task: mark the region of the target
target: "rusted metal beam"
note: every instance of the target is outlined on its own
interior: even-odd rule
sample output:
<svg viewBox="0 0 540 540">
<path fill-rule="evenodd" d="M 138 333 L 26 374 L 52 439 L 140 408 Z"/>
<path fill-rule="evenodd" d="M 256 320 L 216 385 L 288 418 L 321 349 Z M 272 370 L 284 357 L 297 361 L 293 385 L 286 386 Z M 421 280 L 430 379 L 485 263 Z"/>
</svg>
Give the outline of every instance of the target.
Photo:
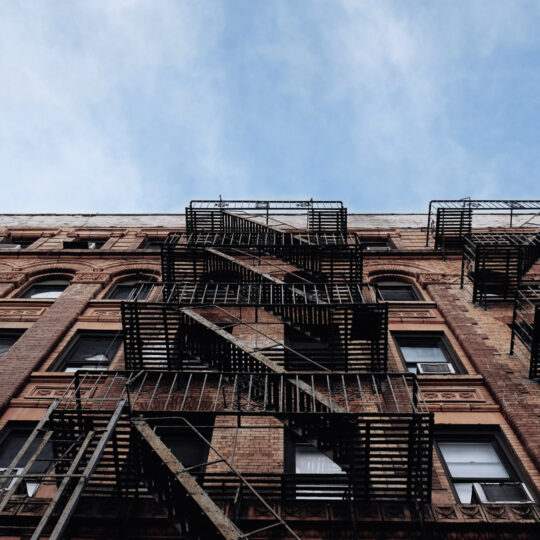
<svg viewBox="0 0 540 540">
<path fill-rule="evenodd" d="M 189 472 L 183 467 L 182 463 L 178 460 L 144 420 L 134 419 L 132 424 L 144 439 L 152 448 L 170 471 L 191 497 L 197 504 L 223 537 L 227 540 L 237 540 L 243 537 L 244 535 L 216 504 L 212 500 Z"/>
</svg>

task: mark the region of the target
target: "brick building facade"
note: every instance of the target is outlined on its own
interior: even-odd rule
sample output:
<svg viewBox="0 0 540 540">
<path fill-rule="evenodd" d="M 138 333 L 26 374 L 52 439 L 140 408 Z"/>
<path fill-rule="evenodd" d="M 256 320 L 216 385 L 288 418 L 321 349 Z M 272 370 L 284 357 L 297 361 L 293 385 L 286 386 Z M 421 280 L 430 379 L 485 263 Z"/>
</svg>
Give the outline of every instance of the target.
<svg viewBox="0 0 540 540">
<path fill-rule="evenodd" d="M 0 217 L 0 470 L 0 538 L 334 538 L 535 539 L 540 537 L 540 392 L 538 383 L 540 244 L 537 206 L 502 204 L 484 214 L 469 203 L 433 206 L 433 227 L 426 231 L 425 215 L 348 215 L 342 204 L 334 202 L 217 202 L 192 203 L 184 215 L 8 216 Z"/>
</svg>

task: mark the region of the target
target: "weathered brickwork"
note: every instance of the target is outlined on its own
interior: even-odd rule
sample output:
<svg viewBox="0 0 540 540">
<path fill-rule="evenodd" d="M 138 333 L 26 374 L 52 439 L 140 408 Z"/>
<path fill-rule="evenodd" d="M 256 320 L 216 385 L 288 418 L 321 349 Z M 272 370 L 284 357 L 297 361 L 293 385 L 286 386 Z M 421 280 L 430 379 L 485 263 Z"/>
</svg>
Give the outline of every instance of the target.
<svg viewBox="0 0 540 540">
<path fill-rule="evenodd" d="M 470 281 L 460 288 L 461 257 L 453 252 L 445 258 L 426 245 L 426 232 L 419 228 L 403 228 L 396 226 L 352 229 L 365 241 L 388 241 L 389 251 L 364 253 L 363 280 L 374 284 L 380 279 L 413 284 L 419 295 L 419 300 L 389 302 L 388 333 L 388 373 L 399 374 L 407 371 L 396 336 L 426 334 L 442 336 L 459 368 L 455 374 L 418 376 L 421 399 L 434 415 L 436 433 L 451 429 L 475 433 L 491 426 L 508 446 L 511 461 L 536 501 L 530 504 L 460 504 L 445 464 L 436 445 L 432 452 L 431 502 L 413 505 L 375 501 L 367 503 L 295 499 L 287 503 L 272 498 L 272 508 L 279 512 L 301 538 L 411 539 L 419 538 L 487 540 L 540 538 L 540 403 L 540 384 L 528 378 L 529 353 L 518 339 L 513 356 L 509 354 L 512 314 L 512 304 L 494 304 L 487 310 L 473 305 Z M 34 242 L 26 249 L 0 253 L 0 331 L 26 331 L 1 358 L 0 383 L 0 428 L 40 421 L 52 400 L 63 397 L 72 379 L 71 374 L 56 372 L 58 361 L 80 331 L 122 335 L 121 301 L 107 298 L 123 278 L 161 279 L 160 251 L 149 247 L 150 242 L 163 242 L 169 231 L 183 231 L 183 217 L 170 227 L 159 227 L 134 216 L 132 224 L 86 227 L 83 222 L 59 222 L 57 227 L 0 227 L 0 237 L 32 238 Z M 211 433 L 206 472 L 218 475 L 230 472 L 230 464 L 241 475 L 285 475 L 294 470 L 289 445 L 299 432 L 284 418 L 244 414 L 216 415 Z M 166 514 L 147 494 L 140 499 L 111 498 L 107 505 L 96 496 L 87 496 L 77 508 L 70 533 L 71 538 L 190 538 L 189 534 L 179 535 Z M 193 307 L 193 312 L 223 329 L 248 349 L 272 359 L 272 354 L 284 350 L 286 335 L 284 321 L 271 312 L 251 307 Z M 270 255 L 256 256 L 227 254 L 237 262 L 279 284 L 300 271 L 298 267 Z M 253 530 L 271 523 L 267 509 L 254 502 L 237 505 L 222 503 L 223 510 Z M 19 298 L 28 286 L 50 276 L 69 278 L 69 286 L 56 300 Z M 186 385 L 177 384 L 170 392 L 149 392 L 144 397 L 154 414 L 168 400 L 180 411 Z M 190 404 L 204 403 L 207 413 L 227 393 L 223 387 L 214 388 L 210 398 L 202 398 L 206 383 L 193 384 Z M 117 381 L 109 388 L 88 383 L 82 389 L 83 398 L 121 395 L 125 383 Z M 314 385 L 317 399 L 343 412 L 349 404 L 339 397 L 329 397 L 336 390 Z M 89 239 L 105 241 L 101 249 L 62 251 L 64 242 Z M 125 370 L 123 344 L 108 364 L 109 371 Z M 39 515 L 39 509 L 19 508 L 20 518 Z M 371 412 L 380 407 L 373 394 L 366 397 Z M 281 533 L 259 535 L 255 538 L 294 538 Z M 155 302 L 161 297 L 155 288 L 146 301 Z M 529 277 L 540 278 L 540 264 L 529 272 Z M 365 301 L 378 301 L 373 290 L 367 292 Z M 266 397 L 261 393 L 251 397 L 259 405 Z M 0 539 L 25 537 L 0 532 Z M 389 390 L 382 401 L 392 399 Z"/>
</svg>

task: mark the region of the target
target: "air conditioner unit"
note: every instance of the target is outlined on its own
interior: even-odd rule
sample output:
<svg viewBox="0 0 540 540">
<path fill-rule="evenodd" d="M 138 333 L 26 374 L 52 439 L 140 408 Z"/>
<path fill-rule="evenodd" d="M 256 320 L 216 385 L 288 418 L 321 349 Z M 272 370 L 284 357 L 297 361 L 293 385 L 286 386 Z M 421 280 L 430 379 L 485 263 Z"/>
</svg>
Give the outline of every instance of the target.
<svg viewBox="0 0 540 540">
<path fill-rule="evenodd" d="M 525 485 L 520 482 L 482 482 L 473 484 L 472 503 L 529 503 L 534 501 Z"/>
<path fill-rule="evenodd" d="M 0 249 L 13 250 L 19 250 L 21 249 L 21 245 L 17 244 L 0 243 Z"/>
<path fill-rule="evenodd" d="M 417 366 L 419 374 L 454 374 L 455 370 L 452 364 L 448 363 L 418 363 Z"/>
</svg>

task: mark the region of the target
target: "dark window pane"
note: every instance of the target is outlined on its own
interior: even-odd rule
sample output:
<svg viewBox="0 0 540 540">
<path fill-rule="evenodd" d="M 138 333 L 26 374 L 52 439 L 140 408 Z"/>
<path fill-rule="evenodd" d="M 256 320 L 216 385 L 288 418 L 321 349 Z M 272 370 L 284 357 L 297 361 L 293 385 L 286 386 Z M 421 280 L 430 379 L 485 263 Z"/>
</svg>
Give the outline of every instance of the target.
<svg viewBox="0 0 540 540">
<path fill-rule="evenodd" d="M 0 335 L 0 358 L 4 357 L 3 356 L 19 338 L 23 334 L 20 332 L 2 332 Z"/>
<path fill-rule="evenodd" d="M 157 241 L 150 241 L 145 244 L 147 245 L 144 245 L 144 249 L 149 249 L 153 250 L 160 251 L 162 246 L 164 243 L 164 241 L 159 241 L 155 240 Z"/>
<path fill-rule="evenodd" d="M 120 284 L 116 286 L 108 297 L 110 299 L 121 299 L 119 300 L 130 299 L 145 300 L 148 296 L 152 287 L 152 284 L 137 285 L 129 284 Z"/>
<path fill-rule="evenodd" d="M 21 298 L 48 299 L 52 298 L 53 299 L 58 298 L 67 287 L 70 284 L 66 282 L 67 283 L 49 284 L 40 284 L 38 283 L 31 286 L 22 293 Z"/>
<path fill-rule="evenodd" d="M 417 296 L 412 286 L 403 285 L 405 286 L 380 286 L 378 290 L 379 290 L 379 294 L 382 300 L 389 301 L 414 301 L 418 300 Z"/>
<path fill-rule="evenodd" d="M 406 365 L 407 370 L 412 373 L 418 373 L 418 365 L 423 364 L 427 369 L 422 370 L 428 373 L 437 373 L 449 374 L 455 372 L 455 366 L 452 357 L 440 337 L 436 336 L 413 336 L 409 337 L 398 337 L 396 341 L 400 350 Z M 436 364 L 445 365 L 449 364 L 452 368 L 436 370 Z"/>
<path fill-rule="evenodd" d="M 106 369 L 118 350 L 121 340 L 119 336 L 111 336 L 83 334 L 77 338 L 75 343 L 69 352 L 64 362 L 64 371 L 72 372 L 81 369 L 95 369 L 97 370 Z"/>
<path fill-rule="evenodd" d="M 63 241 L 63 249 L 99 249 L 105 244 L 105 240 L 85 239 L 86 240 Z"/>
<path fill-rule="evenodd" d="M 157 432 L 163 442 L 171 451 L 176 458 L 181 462 L 184 467 L 193 467 L 197 465 L 205 464 L 208 459 L 209 447 L 190 427 L 180 427 L 169 430 L 166 426 Z M 212 436 L 212 427 L 206 427 L 212 425 L 215 420 L 206 418 L 202 420 L 203 428 L 199 424 L 198 430 L 205 439 L 210 440 Z M 204 471 L 204 465 L 199 469 L 194 469 L 194 472 L 200 472 Z"/>
<path fill-rule="evenodd" d="M 0 468 L 4 469 L 10 466 L 15 457 L 32 433 L 33 428 L 29 427 L 15 427 L 7 428 L 8 432 L 0 446 Z M 47 443 L 35 460 L 28 472 L 30 474 L 42 474 L 47 471 L 53 458 L 53 449 L 51 443 Z M 16 465 L 17 469 L 22 469 L 30 459 L 41 442 L 41 438 L 39 436 L 34 439 L 30 446 Z"/>
<path fill-rule="evenodd" d="M 365 250 L 384 251 L 386 251 L 390 249 L 390 244 L 386 241 L 363 241 L 362 244 Z"/>
<path fill-rule="evenodd" d="M 11 243 L 15 245 L 19 245 L 21 249 L 24 249 L 28 247 L 36 241 L 36 238 L 31 238 L 25 239 L 27 238 L 21 239 L 12 239 Z"/>
</svg>

